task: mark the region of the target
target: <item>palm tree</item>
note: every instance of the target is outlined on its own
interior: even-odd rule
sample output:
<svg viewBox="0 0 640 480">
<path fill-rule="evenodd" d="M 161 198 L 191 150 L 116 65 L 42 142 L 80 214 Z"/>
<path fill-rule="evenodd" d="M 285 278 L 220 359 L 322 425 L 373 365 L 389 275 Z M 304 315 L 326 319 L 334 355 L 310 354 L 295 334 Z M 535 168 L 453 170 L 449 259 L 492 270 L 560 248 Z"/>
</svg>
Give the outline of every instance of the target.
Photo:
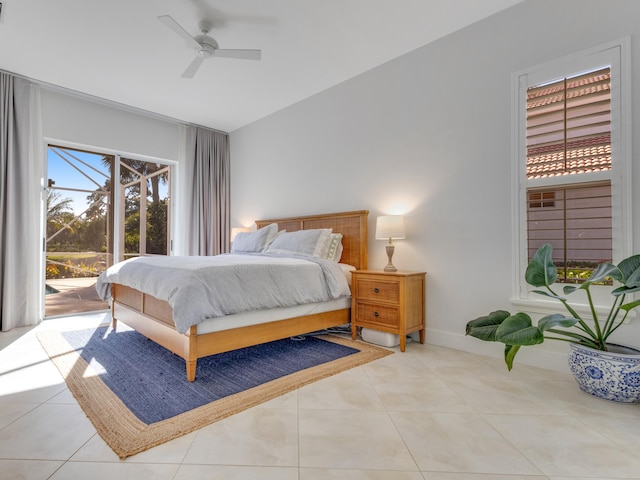
<svg viewBox="0 0 640 480">
<path fill-rule="evenodd" d="M 62 198 L 62 193 L 49 189 L 47 192 L 46 204 L 47 210 L 47 238 L 49 238 L 57 232 L 64 229 L 73 230 L 68 224 L 69 220 L 73 218 L 73 210 L 71 206 L 73 200 L 69 198 Z"/>
</svg>

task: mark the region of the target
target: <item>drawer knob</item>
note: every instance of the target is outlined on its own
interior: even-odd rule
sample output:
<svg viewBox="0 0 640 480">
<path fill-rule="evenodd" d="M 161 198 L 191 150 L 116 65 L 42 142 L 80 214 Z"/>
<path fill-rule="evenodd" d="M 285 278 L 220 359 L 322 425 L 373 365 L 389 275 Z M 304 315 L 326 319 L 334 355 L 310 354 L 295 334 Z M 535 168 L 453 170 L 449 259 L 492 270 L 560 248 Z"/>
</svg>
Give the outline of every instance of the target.
<svg viewBox="0 0 640 480">
<path fill-rule="evenodd" d="M 373 289 L 374 294 L 375 293 L 379 293 L 379 289 L 377 287 Z"/>
<path fill-rule="evenodd" d="M 379 315 L 379 314 L 376 310 L 373 314 L 374 317 L 378 317 Z"/>
</svg>

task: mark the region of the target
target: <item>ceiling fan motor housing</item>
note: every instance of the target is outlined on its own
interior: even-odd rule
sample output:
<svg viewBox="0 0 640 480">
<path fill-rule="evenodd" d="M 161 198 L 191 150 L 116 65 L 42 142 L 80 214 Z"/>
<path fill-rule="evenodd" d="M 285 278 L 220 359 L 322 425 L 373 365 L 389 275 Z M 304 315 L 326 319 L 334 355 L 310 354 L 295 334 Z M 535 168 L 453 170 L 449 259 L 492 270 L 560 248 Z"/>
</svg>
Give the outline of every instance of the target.
<svg viewBox="0 0 640 480">
<path fill-rule="evenodd" d="M 215 50 L 219 48 L 219 46 L 216 40 L 206 35 L 200 35 L 193 38 L 200 44 L 200 48 L 196 49 L 196 54 L 201 57 L 205 58 L 209 58 L 213 56 L 215 52 Z"/>
</svg>

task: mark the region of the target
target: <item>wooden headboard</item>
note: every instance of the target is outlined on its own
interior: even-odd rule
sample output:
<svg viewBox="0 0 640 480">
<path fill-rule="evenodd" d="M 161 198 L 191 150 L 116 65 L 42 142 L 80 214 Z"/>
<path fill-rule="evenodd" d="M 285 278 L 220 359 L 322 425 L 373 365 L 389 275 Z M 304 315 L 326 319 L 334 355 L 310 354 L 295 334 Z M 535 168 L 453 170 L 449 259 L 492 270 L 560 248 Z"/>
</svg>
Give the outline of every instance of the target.
<svg viewBox="0 0 640 480">
<path fill-rule="evenodd" d="M 368 210 L 335 213 L 262 220 L 255 221 L 258 228 L 274 223 L 278 224 L 279 230 L 295 231 L 306 229 L 331 228 L 333 232 L 343 234 L 343 252 L 340 262 L 354 266 L 358 269 L 366 269 L 368 265 Z"/>
</svg>

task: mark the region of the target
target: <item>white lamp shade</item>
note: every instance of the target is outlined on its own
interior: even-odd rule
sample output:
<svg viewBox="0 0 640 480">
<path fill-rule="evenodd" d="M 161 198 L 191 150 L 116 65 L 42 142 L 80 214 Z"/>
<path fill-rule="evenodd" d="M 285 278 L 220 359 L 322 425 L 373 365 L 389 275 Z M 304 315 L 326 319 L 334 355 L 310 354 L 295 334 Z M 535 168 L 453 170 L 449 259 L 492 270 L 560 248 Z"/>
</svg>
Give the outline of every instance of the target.
<svg viewBox="0 0 640 480">
<path fill-rule="evenodd" d="M 375 238 L 380 240 L 395 239 L 405 239 L 405 226 L 403 217 L 399 215 L 391 215 L 389 216 L 381 216 L 377 217 Z"/>
</svg>

